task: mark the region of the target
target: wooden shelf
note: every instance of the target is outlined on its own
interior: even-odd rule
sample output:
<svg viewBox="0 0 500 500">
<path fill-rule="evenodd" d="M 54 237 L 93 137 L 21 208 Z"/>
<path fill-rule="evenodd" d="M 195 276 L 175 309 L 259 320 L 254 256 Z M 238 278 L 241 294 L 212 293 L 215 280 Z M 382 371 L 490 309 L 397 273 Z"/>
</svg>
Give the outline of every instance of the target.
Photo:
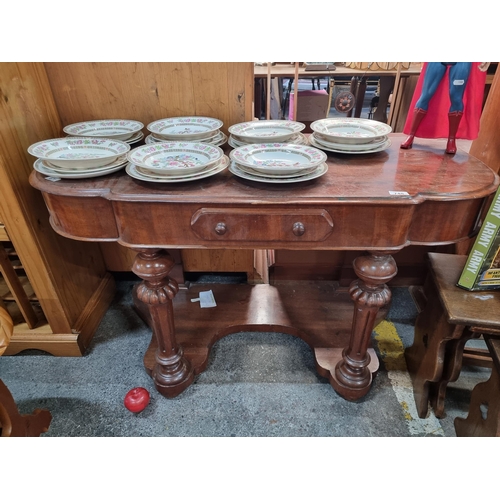
<svg viewBox="0 0 500 500">
<path fill-rule="evenodd" d="M 28 278 L 24 275 L 18 275 L 18 271 L 23 268 L 19 260 L 12 261 L 9 253 L 15 257 L 15 253 L 11 251 L 8 253 L 3 243 L 0 243 L 0 274 L 2 278 L 2 282 L 0 282 L 0 297 L 7 302 L 15 302 L 22 316 L 27 324 L 31 328 L 35 328 L 39 322 L 40 318 L 36 313 L 31 302 L 38 302 Z"/>
</svg>

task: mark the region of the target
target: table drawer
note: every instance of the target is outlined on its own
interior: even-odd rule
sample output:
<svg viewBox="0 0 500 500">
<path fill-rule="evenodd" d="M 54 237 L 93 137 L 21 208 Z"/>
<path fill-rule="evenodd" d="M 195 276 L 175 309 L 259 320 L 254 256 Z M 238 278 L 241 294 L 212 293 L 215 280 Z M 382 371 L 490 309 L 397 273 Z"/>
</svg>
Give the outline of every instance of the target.
<svg viewBox="0 0 500 500">
<path fill-rule="evenodd" d="M 195 234 L 201 239 L 207 241 L 250 241 L 275 242 L 298 241 L 317 242 L 325 240 L 332 232 L 334 226 L 332 218 L 326 210 L 320 209 L 304 209 L 295 211 L 276 209 L 256 209 L 252 210 L 234 209 L 214 209 L 204 208 L 195 212 L 191 220 L 191 226 Z"/>
</svg>

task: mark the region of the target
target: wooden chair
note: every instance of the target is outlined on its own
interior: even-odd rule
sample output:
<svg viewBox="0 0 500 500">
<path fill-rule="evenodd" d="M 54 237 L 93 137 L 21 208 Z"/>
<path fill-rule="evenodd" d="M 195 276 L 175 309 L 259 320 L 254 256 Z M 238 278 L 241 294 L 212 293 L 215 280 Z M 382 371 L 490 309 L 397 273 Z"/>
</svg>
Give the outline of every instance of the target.
<svg viewBox="0 0 500 500">
<path fill-rule="evenodd" d="M 458 379 L 463 363 L 482 366 L 493 366 L 490 355 L 484 350 L 464 348 L 469 339 L 487 335 L 500 338 L 500 291 L 490 291 L 472 292 L 461 289 L 456 286 L 468 256 L 428 253 L 429 272 L 424 287 L 425 302 L 417 318 L 415 325 L 415 335 L 413 345 L 405 349 L 405 357 L 412 382 L 417 411 L 420 418 L 425 418 L 428 412 L 429 402 L 437 418 L 445 417 L 444 404 L 447 384 Z"/>
<path fill-rule="evenodd" d="M 0 437 L 36 437 L 48 430 L 52 417 L 48 410 L 37 409 L 30 415 L 21 415 L 18 410 L 17 406 L 10 392 L 4 383 L 0 379 Z M 11 338 L 13 329 L 13 322 L 9 314 L 1 302 L 0 305 L 0 357 L 7 347 Z"/>
</svg>

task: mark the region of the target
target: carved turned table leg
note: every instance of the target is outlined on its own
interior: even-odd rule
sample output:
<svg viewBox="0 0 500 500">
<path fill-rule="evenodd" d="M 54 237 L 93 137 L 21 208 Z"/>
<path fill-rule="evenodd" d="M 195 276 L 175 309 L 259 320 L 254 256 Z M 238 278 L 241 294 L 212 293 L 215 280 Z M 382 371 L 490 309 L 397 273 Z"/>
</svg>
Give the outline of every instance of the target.
<svg viewBox="0 0 500 500">
<path fill-rule="evenodd" d="M 342 358 L 336 365 L 331 383 L 335 390 L 346 399 L 353 401 L 359 399 L 369 392 L 372 381 L 372 373 L 368 367 L 370 363 L 370 356 L 367 351 L 378 310 L 389 303 L 391 298 L 391 293 L 386 283 L 392 279 L 397 273 L 397 267 L 392 255 L 374 252 L 357 258 L 354 262 L 354 270 L 360 279 L 353 282 L 350 287 L 350 295 L 355 304 L 354 314 L 349 346 L 343 350 Z"/>
<path fill-rule="evenodd" d="M 139 251 L 133 264 L 132 271 L 144 281 L 136 287 L 136 298 L 144 304 L 150 316 L 152 329 L 157 341 L 157 347 L 154 367 L 151 375 L 158 391 L 165 396 L 172 398 L 178 395 L 188 387 L 194 380 L 193 368 L 188 360 L 184 358 L 182 347 L 178 345 L 176 341 L 172 300 L 178 291 L 178 283 L 168 275 L 174 265 L 174 259 L 164 250 L 147 249 Z"/>
</svg>

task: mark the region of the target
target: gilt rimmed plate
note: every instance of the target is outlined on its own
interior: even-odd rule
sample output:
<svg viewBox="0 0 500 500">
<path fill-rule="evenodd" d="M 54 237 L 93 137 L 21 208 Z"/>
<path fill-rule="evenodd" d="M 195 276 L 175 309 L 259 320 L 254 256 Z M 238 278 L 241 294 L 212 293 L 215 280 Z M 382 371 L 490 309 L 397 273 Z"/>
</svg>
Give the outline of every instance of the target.
<svg viewBox="0 0 500 500">
<path fill-rule="evenodd" d="M 230 152 L 230 158 L 239 164 L 246 166 L 263 173 L 280 174 L 299 172 L 301 170 L 317 166 L 326 161 L 327 155 L 322 151 L 313 147 L 301 145 L 282 143 L 266 143 L 262 144 L 253 144 L 237 148 Z"/>
<path fill-rule="evenodd" d="M 223 171 L 228 167 L 229 161 L 221 161 L 216 168 L 210 168 L 205 171 L 197 172 L 196 175 L 179 177 L 161 176 L 154 177 L 144 175 L 137 170 L 137 166 L 129 162 L 125 167 L 127 174 L 136 179 L 147 182 L 168 183 L 172 183 L 187 182 L 207 178 L 217 174 Z"/>
<path fill-rule="evenodd" d="M 305 169 L 298 172 L 293 173 L 281 174 L 273 174 L 269 173 L 263 174 L 263 173 L 246 166 L 240 164 L 236 164 L 236 167 L 245 172 L 249 174 L 261 177 L 281 179 L 299 177 L 310 173 L 316 170 L 319 167 L 313 167 L 309 169 Z"/>
<path fill-rule="evenodd" d="M 228 139 L 226 135 L 220 130 L 216 135 L 207 139 L 201 139 L 196 142 L 201 142 L 209 144 L 216 146 L 220 146 L 226 143 Z M 173 142 L 169 140 L 156 137 L 152 134 L 150 134 L 146 137 L 145 142 L 147 144 L 152 144 L 162 142 Z M 190 142 L 194 142 L 196 141 L 187 141 Z"/>
<path fill-rule="evenodd" d="M 138 121 L 132 120 L 110 119 L 106 120 L 98 120 L 81 122 L 68 125 L 62 129 L 64 132 L 71 136 L 79 136 L 105 138 L 120 140 L 124 140 L 129 139 L 143 128 L 144 124 Z"/>
<path fill-rule="evenodd" d="M 307 137 L 301 133 L 299 133 L 291 138 L 282 142 L 289 144 L 296 144 L 307 145 L 308 141 Z M 228 142 L 231 147 L 235 148 L 245 146 L 249 144 L 254 144 L 250 141 L 243 141 L 238 139 L 231 135 L 229 136 Z"/>
<path fill-rule="evenodd" d="M 253 121 L 236 124 L 229 127 L 228 131 L 236 140 L 240 140 L 246 142 L 258 143 L 277 142 L 284 142 L 300 132 L 305 128 L 305 124 L 299 122 L 286 120 L 261 120 L 257 121 Z"/>
<path fill-rule="evenodd" d="M 123 142 L 125 142 L 131 145 L 136 143 L 143 139 L 144 137 L 144 133 L 141 131 L 138 132 L 133 135 L 133 136 L 128 139 Z"/>
<path fill-rule="evenodd" d="M 45 160 L 36 160 L 42 163 L 45 167 L 55 170 L 62 173 L 72 173 L 95 172 L 117 167 L 118 166 L 122 165 L 128 161 L 126 155 L 122 155 L 109 164 L 104 166 L 88 168 L 74 167 L 61 167 L 54 165 L 49 162 Z"/>
<path fill-rule="evenodd" d="M 127 162 L 122 162 L 120 165 L 109 168 L 105 168 L 94 171 L 78 171 L 69 173 L 60 171 L 46 166 L 46 162 L 39 159 L 34 162 L 33 169 L 45 175 L 51 177 L 65 179 L 78 179 L 98 177 L 113 173 L 125 168 Z"/>
<path fill-rule="evenodd" d="M 182 174 L 176 175 L 168 175 L 154 174 L 143 168 L 139 166 L 135 165 L 135 171 L 140 175 L 151 178 L 156 179 L 160 178 L 162 179 L 166 178 L 171 179 L 187 179 L 198 176 L 202 174 L 207 174 L 213 171 L 219 171 L 219 169 L 224 163 L 227 167 L 230 161 L 228 157 L 224 155 L 222 159 L 214 165 L 208 167 L 201 171 L 193 173 Z"/>
<path fill-rule="evenodd" d="M 391 141 L 389 138 L 384 141 L 378 145 L 371 149 L 361 150 L 355 150 L 337 149 L 333 146 L 324 146 L 320 144 L 315 140 L 313 136 L 309 136 L 309 140 L 311 144 L 319 149 L 330 152 L 346 154 L 366 154 L 375 153 L 383 151 L 387 149 L 391 146 Z"/>
<path fill-rule="evenodd" d="M 185 117 L 165 118 L 148 124 L 147 128 L 151 133 L 160 138 L 179 141 L 186 140 L 191 140 L 191 141 L 214 136 L 223 125 L 222 121 L 214 118 L 194 116 L 187 116 Z"/>
<path fill-rule="evenodd" d="M 373 120 L 358 118 L 338 118 L 332 117 L 314 121 L 310 126 L 318 137 L 330 142 L 337 142 L 355 144 L 365 144 L 388 134 L 392 131 L 392 127 L 384 123 Z"/>
<path fill-rule="evenodd" d="M 244 179 L 258 182 L 280 184 L 285 184 L 302 182 L 312 180 L 322 176 L 328 172 L 328 164 L 323 163 L 316 167 L 312 172 L 296 177 L 277 178 L 275 177 L 267 177 L 260 175 L 253 175 L 243 170 L 233 161 L 229 166 L 229 171 L 236 176 Z"/>
<path fill-rule="evenodd" d="M 133 149 L 127 155 L 128 161 L 134 164 L 142 167 L 152 172 L 177 175 L 181 173 L 185 174 L 200 171 L 216 163 L 222 158 L 224 154 L 221 148 L 204 143 L 194 142 L 162 142 L 160 143 L 150 144 Z"/>
<path fill-rule="evenodd" d="M 311 144 L 314 140 L 316 148 L 317 146 L 319 149 L 328 148 L 349 152 L 361 152 L 375 149 L 379 147 L 384 145 L 389 139 L 387 136 L 383 136 L 372 141 L 368 143 L 362 144 L 349 144 L 330 142 L 320 138 L 314 132 L 311 136 Z"/>
<path fill-rule="evenodd" d="M 73 137 L 66 137 L 46 140 L 38 142 L 32 145 L 28 149 L 28 153 L 40 159 L 46 160 L 55 165 L 61 167 L 73 167 L 90 168 L 102 166 L 112 163 L 117 158 L 131 150 L 130 145 L 122 141 L 99 138 Z"/>
</svg>

